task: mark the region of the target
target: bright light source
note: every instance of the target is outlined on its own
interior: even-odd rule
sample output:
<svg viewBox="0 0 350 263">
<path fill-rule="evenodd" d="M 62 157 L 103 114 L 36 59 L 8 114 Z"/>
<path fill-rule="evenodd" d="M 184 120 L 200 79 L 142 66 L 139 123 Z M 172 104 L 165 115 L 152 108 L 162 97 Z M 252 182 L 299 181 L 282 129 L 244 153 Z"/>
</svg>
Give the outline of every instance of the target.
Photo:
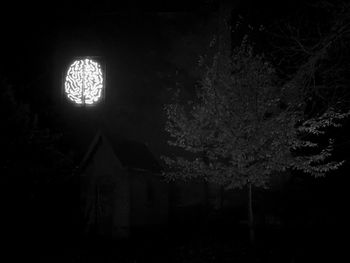
<svg viewBox="0 0 350 263">
<path fill-rule="evenodd" d="M 101 66 L 98 62 L 93 60 L 89 58 L 74 61 L 69 68 L 66 75 L 64 88 L 67 96 L 70 100 L 79 105 L 92 105 L 96 103 L 101 99 L 104 86 L 103 74 Z"/>
</svg>

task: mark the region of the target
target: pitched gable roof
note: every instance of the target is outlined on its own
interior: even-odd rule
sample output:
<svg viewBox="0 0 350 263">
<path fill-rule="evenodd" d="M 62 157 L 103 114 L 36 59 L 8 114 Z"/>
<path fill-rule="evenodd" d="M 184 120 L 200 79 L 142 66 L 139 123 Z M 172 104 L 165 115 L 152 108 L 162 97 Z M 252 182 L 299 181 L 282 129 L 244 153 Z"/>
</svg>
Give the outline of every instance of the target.
<svg viewBox="0 0 350 263">
<path fill-rule="evenodd" d="M 123 140 L 117 139 L 111 140 L 107 139 L 106 135 L 100 130 L 99 130 L 92 141 L 92 142 L 80 165 L 80 170 L 83 170 L 93 157 L 99 147 L 104 143 L 110 144 L 116 156 L 125 168 L 156 172 L 160 172 L 161 168 L 159 164 L 156 159 L 150 151 L 145 144 L 136 141 L 128 140 Z"/>
<path fill-rule="evenodd" d="M 160 169 L 159 164 L 153 155 L 149 150 L 146 145 L 139 142 L 129 140 L 127 141 L 120 142 L 115 145 L 114 150 L 117 156 L 121 162 L 125 167 L 140 169 L 152 171 L 159 171 Z"/>
</svg>

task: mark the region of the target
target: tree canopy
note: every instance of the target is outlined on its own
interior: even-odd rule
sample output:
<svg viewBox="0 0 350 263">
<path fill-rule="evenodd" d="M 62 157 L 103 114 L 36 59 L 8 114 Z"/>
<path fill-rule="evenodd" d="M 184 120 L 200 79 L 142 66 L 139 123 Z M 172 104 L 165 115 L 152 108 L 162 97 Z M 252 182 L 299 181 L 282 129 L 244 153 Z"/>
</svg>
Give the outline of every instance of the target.
<svg viewBox="0 0 350 263">
<path fill-rule="evenodd" d="M 167 157 L 163 158 L 169 169 L 166 173 L 167 177 L 171 179 L 179 178 L 184 179 L 202 179 L 222 185 L 228 188 L 240 188 L 248 184 L 260 187 L 267 187 L 271 175 L 291 169 L 301 170 L 314 176 L 322 176 L 329 171 L 337 169 L 343 162 L 330 160 L 333 147 L 333 140 L 329 139 L 326 143 L 316 138 L 326 133 L 328 127 L 338 127 L 341 120 L 347 117 L 350 113 L 340 113 L 331 108 L 312 118 L 308 118 L 305 114 L 305 101 L 302 90 L 298 82 L 279 79 L 274 68 L 262 55 L 256 54 L 245 37 L 241 44 L 233 50 L 233 54 L 230 58 L 217 53 L 212 62 L 207 68 L 197 91 L 197 98 L 184 105 L 178 101 L 165 106 L 167 120 L 165 128 L 171 138 L 168 144 L 181 148 L 189 154 L 187 159 L 183 156 Z"/>
</svg>

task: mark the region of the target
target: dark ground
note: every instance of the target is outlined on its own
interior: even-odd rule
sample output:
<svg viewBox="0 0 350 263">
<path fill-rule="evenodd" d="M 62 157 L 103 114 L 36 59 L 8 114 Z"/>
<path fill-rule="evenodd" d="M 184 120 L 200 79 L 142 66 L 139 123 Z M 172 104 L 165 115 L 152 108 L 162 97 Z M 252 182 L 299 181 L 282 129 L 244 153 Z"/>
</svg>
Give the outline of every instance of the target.
<svg viewBox="0 0 350 263">
<path fill-rule="evenodd" d="M 3 225 L 3 231 L 7 246 L 1 256 L 7 259 L 0 262 L 19 262 L 23 261 L 42 262 L 121 262 L 174 262 L 282 262 L 336 262 L 346 251 L 346 242 L 343 241 L 345 221 L 341 216 L 341 198 L 338 203 L 333 202 L 342 196 L 335 196 L 324 203 L 326 192 L 322 191 L 316 187 L 309 189 L 304 181 L 302 188 L 294 186 L 282 192 L 266 195 L 263 202 L 256 201 L 256 219 L 258 223 L 256 231 L 256 243 L 254 247 L 249 245 L 247 226 L 242 221 L 246 220 L 242 212 L 235 213 L 235 209 L 227 209 L 210 217 L 190 221 L 187 225 L 180 226 L 175 224 L 171 227 L 160 229 L 151 229 L 134 232 L 129 240 L 111 240 L 100 238 L 85 238 L 79 233 L 80 223 L 77 218 L 78 202 L 74 203 L 74 191 L 62 186 L 57 190 L 47 189 L 40 200 L 34 201 L 35 205 L 30 205 L 23 200 L 17 202 L 17 207 L 12 206 L 12 214 L 7 213 L 8 217 L 7 225 Z M 269 198 L 274 200 L 274 205 L 281 208 L 268 209 Z M 268 211 L 270 215 L 263 220 L 261 216 L 263 210 Z"/>
<path fill-rule="evenodd" d="M 250 247 L 244 227 L 240 226 L 232 227 L 220 226 L 200 230 L 178 231 L 176 235 L 160 236 L 151 233 L 140 238 L 122 241 L 115 241 L 99 239 L 73 239 L 69 236 L 65 239 L 40 241 L 36 247 L 28 245 L 27 250 L 18 251 L 14 258 L 18 256 L 22 259 L 32 259 L 36 262 L 136 262 L 258 262 L 331 262 L 340 257 L 341 248 L 337 246 L 340 242 L 338 234 L 332 231 L 339 231 L 336 226 L 332 230 L 321 227 L 302 227 L 286 229 L 271 229 L 267 228 L 257 231 L 257 240 L 254 248 Z M 56 238 L 52 235 L 51 239 Z"/>
</svg>

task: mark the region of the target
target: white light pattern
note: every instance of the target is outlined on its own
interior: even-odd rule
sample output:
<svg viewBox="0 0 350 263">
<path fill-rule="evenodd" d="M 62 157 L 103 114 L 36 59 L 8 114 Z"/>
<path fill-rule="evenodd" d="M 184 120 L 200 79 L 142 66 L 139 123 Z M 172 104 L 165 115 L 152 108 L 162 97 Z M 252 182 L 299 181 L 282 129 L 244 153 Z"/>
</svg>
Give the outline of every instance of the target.
<svg viewBox="0 0 350 263">
<path fill-rule="evenodd" d="M 77 104 L 87 104 L 91 105 L 95 103 L 100 99 L 102 95 L 103 83 L 103 76 L 101 67 L 99 63 L 90 59 L 83 59 L 81 60 L 76 60 L 69 68 L 65 80 L 65 93 L 69 99 Z"/>
</svg>

